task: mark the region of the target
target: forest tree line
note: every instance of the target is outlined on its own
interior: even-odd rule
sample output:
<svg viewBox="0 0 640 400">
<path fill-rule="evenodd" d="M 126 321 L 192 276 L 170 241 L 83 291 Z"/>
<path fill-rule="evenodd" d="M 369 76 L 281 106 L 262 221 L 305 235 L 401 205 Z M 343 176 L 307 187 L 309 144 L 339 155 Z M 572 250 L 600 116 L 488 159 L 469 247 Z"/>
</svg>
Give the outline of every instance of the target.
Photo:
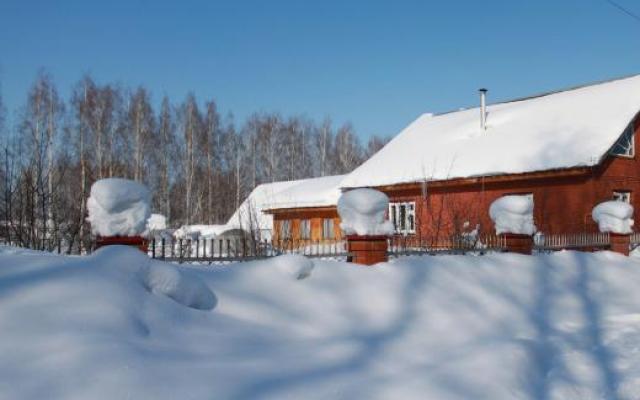
<svg viewBox="0 0 640 400">
<path fill-rule="evenodd" d="M 262 183 L 348 173 L 383 146 L 388 140 L 375 136 L 363 145 L 349 123 L 335 127 L 329 118 L 317 122 L 300 115 L 286 116 L 275 113 L 255 113 L 237 125 L 231 115 L 222 116 L 213 98 L 200 103 L 193 93 L 176 102 L 165 96 L 155 107 L 150 90 L 142 86 L 131 88 L 109 83 L 100 84 L 87 75 L 74 85 L 69 99 L 62 99 L 51 76 L 41 71 L 30 88 L 23 105 L 12 112 L 12 125 L 7 124 L 8 112 L 0 100 L 1 189 L 0 212 L 2 238 L 26 247 L 37 248 L 52 248 L 62 241 L 67 249 L 89 246 L 92 240 L 86 218 L 86 203 L 92 183 L 101 178 L 122 177 L 145 183 L 153 194 L 153 211 L 166 216 L 169 224 L 174 227 L 186 224 L 220 224 L 225 222 L 253 188 Z"/>
</svg>

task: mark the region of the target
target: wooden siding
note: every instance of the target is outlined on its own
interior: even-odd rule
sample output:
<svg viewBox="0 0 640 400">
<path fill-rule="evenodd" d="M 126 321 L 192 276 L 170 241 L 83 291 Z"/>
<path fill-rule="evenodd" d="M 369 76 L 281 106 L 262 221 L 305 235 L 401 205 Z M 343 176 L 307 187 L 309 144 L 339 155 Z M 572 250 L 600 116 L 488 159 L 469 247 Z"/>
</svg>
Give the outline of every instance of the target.
<svg viewBox="0 0 640 400">
<path fill-rule="evenodd" d="M 334 229 L 334 240 L 340 240 L 342 236 L 340 228 L 340 219 L 337 213 L 336 207 L 320 207 L 314 208 L 310 207 L 308 208 L 302 208 L 278 210 L 269 210 L 268 212 L 272 214 L 274 219 L 274 228 L 273 237 L 275 242 L 281 240 L 280 235 L 280 228 L 283 221 L 287 220 L 291 221 L 292 230 L 291 233 L 291 239 L 297 241 L 301 239 L 300 230 L 301 220 L 306 219 L 310 219 L 311 231 L 311 241 L 320 241 L 324 239 L 322 236 L 323 226 L 323 219 L 328 218 L 333 219 Z"/>
</svg>

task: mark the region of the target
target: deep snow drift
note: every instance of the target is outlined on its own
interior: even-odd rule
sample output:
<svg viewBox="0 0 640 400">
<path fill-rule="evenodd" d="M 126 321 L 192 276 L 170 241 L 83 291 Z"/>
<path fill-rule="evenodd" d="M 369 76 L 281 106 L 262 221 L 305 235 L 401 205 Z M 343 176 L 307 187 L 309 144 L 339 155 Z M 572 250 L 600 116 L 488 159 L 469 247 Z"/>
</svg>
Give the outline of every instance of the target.
<svg viewBox="0 0 640 400">
<path fill-rule="evenodd" d="M 150 208 L 151 195 L 145 186 L 130 180 L 118 178 L 108 178 L 97 181 L 92 185 L 87 205 L 89 215 L 87 220 L 91 225 L 92 233 L 101 236 L 135 236 L 143 234 L 147 227 L 147 222 L 151 215 Z"/>
<path fill-rule="evenodd" d="M 393 233 L 393 225 L 389 220 L 385 220 L 385 213 L 388 209 L 389 199 L 384 193 L 373 189 L 364 188 L 349 191 L 342 194 L 337 203 L 337 210 L 341 219 L 340 228 L 348 235 L 353 234 L 362 235 L 389 235 Z"/>
<path fill-rule="evenodd" d="M 499 198 L 492 202 L 489 210 L 489 214 L 495 225 L 495 229 L 497 234 L 507 233 L 532 235 L 536 232 L 536 228 L 534 224 L 533 211 L 534 206 L 532 197 L 524 195 L 507 195 Z"/>
<path fill-rule="evenodd" d="M 625 202 L 619 201 L 608 201 L 599 204 L 593 209 L 592 214 L 593 219 L 598 224 L 600 232 L 611 232 L 621 234 L 626 234 L 631 233 L 634 222 L 633 218 L 633 206 Z"/>
<path fill-rule="evenodd" d="M 5 399 L 310 399 L 637 399 L 640 387 L 640 261 L 607 252 L 592 254 L 565 252 L 536 257 L 504 254 L 477 257 L 451 256 L 404 258 L 370 268 L 318 260 L 305 280 L 296 278 L 312 262 L 295 256 L 207 269 L 180 268 L 187 289 L 176 289 L 174 276 L 176 268 L 151 262 L 131 249 L 111 248 L 90 257 L 69 257 L 40 254 L 0 254 L 0 398 Z M 199 293 L 184 302 L 210 303 L 209 286 L 219 299 L 213 311 L 187 308 L 170 293 Z"/>
</svg>

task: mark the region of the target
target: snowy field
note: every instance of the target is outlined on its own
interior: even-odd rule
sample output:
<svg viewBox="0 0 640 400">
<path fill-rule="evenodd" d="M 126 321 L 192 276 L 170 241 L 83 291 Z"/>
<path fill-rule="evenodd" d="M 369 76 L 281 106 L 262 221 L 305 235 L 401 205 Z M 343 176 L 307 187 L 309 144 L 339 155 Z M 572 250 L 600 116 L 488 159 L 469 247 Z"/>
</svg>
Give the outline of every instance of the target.
<svg viewBox="0 0 640 400">
<path fill-rule="evenodd" d="M 451 256 L 405 258 L 371 268 L 327 261 L 310 261 L 294 256 L 203 270 L 176 267 L 153 261 L 134 250 L 118 247 L 100 250 L 89 257 L 65 257 L 0 248 L 0 399 L 499 399 L 640 399 L 640 261 L 607 252 L 593 254 L 563 252 L 547 256 L 492 255 L 479 257 Z"/>
</svg>

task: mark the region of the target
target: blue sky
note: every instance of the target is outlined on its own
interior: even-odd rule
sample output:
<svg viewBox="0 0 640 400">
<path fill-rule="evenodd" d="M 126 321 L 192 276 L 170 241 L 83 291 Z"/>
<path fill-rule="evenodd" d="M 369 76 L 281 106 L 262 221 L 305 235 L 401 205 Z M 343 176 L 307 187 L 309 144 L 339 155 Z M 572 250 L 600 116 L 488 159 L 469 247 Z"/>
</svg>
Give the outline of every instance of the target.
<svg viewBox="0 0 640 400">
<path fill-rule="evenodd" d="M 224 113 L 231 111 L 238 122 L 254 111 L 277 111 L 286 115 L 304 114 L 317 120 L 329 115 L 336 123 L 351 121 L 363 139 L 372 134 L 393 135 L 423 112 L 439 112 L 476 105 L 478 87 L 488 86 L 490 103 L 581 83 L 640 72 L 640 54 L 637 50 L 640 23 L 602 0 L 408 1 L 142 1 L 54 1 L 0 0 L 0 85 L 5 104 L 10 112 L 22 104 L 38 70 L 43 67 L 52 74 L 63 96 L 87 72 L 99 82 L 116 82 L 132 86 L 143 84 L 152 91 L 155 103 L 166 93 L 174 102 L 181 101 L 191 89 L 200 101 L 214 97 Z M 640 4 L 633 0 L 616 0 L 620 4 L 640 15 Z"/>
</svg>

